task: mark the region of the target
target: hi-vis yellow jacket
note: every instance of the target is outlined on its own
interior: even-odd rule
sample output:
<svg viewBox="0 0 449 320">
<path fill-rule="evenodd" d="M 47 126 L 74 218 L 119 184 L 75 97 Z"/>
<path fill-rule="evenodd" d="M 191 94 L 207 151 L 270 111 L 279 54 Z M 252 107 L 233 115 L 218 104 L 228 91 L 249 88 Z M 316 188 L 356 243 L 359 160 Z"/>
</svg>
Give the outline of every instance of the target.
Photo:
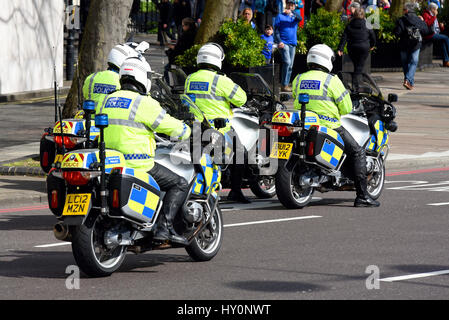
<svg viewBox="0 0 449 320">
<path fill-rule="evenodd" d="M 83 88 L 83 94 L 84 100 L 93 100 L 96 106 L 101 105 L 105 97 L 109 94 L 120 89 L 119 75 L 116 71 L 109 70 L 102 71 L 93 73 L 87 77 L 84 83 Z"/>
<path fill-rule="evenodd" d="M 246 92 L 229 78 L 216 72 L 209 70 L 202 69 L 190 75 L 189 75 L 186 81 L 184 91 L 192 100 L 204 114 L 206 118 L 211 124 L 213 127 L 213 120 L 216 118 L 223 118 L 227 119 L 227 127 L 220 131 L 224 133 L 230 129 L 230 125 L 229 120 L 232 119 L 233 113 L 231 107 L 231 103 L 236 106 L 239 107 L 245 104 L 247 100 Z"/>
<path fill-rule="evenodd" d="M 108 95 L 99 109 L 97 107 L 97 113 L 106 113 L 109 118 L 109 125 L 105 130 L 105 140 L 106 148 L 114 149 L 123 153 L 127 164 L 131 168 L 149 171 L 154 165 L 154 159 L 156 144 L 153 132 L 162 133 L 182 140 L 188 138 L 191 132 L 191 128 L 181 121 L 172 117 L 162 108 L 158 102 L 149 96 L 143 96 L 136 92 L 125 90 L 121 90 Z"/>
<path fill-rule="evenodd" d="M 295 109 L 300 109 L 301 105 L 298 100 L 299 94 L 304 93 L 309 94 L 309 102 L 306 106 L 307 110 L 312 111 L 318 114 L 320 120 L 320 124 L 329 128 L 333 129 L 340 126 L 340 116 L 350 113 L 352 110 L 352 103 L 349 92 L 346 89 L 338 76 L 317 70 L 311 70 L 307 72 L 296 76 L 292 84 L 293 91 L 294 105 Z"/>
</svg>

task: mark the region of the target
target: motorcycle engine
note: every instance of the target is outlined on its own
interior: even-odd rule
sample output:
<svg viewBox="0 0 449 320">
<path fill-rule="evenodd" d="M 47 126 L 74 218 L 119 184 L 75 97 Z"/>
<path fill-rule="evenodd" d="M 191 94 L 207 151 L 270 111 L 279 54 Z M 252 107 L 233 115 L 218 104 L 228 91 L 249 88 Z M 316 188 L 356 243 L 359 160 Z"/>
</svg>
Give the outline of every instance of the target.
<svg viewBox="0 0 449 320">
<path fill-rule="evenodd" d="M 203 216 L 203 207 L 198 203 L 194 201 L 189 201 L 183 206 L 184 216 L 185 220 L 190 223 L 196 223 L 200 222 Z"/>
</svg>

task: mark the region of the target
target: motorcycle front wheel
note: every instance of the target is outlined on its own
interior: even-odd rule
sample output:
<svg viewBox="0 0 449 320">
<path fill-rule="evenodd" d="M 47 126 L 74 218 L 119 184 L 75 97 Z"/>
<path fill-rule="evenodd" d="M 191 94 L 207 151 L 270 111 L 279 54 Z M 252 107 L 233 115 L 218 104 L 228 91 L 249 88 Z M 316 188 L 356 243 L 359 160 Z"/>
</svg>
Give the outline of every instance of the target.
<svg viewBox="0 0 449 320">
<path fill-rule="evenodd" d="M 274 177 L 270 176 L 271 177 L 259 177 L 249 185 L 251 190 L 256 197 L 262 199 L 268 199 L 274 197 L 276 194 L 275 180 Z"/>
<path fill-rule="evenodd" d="M 222 214 L 220 209 L 217 205 L 217 207 L 210 222 L 200 233 L 196 235 L 192 242 L 185 248 L 187 252 L 192 259 L 196 261 L 208 261 L 215 257 L 220 249 L 222 244 L 222 240 L 223 224 Z"/>
<path fill-rule="evenodd" d="M 385 181 L 385 164 L 381 159 L 380 161 L 380 167 L 378 171 L 374 171 L 369 177 L 368 175 L 367 184 L 367 191 L 369 195 L 372 199 L 377 200 L 380 196 L 383 190 Z"/>
<path fill-rule="evenodd" d="M 91 228 L 82 224 L 76 228 L 72 236 L 72 250 L 76 263 L 84 273 L 90 277 L 102 277 L 109 276 L 120 267 L 125 258 L 127 250 L 125 246 L 119 246 L 111 248 L 106 247 L 104 240 L 104 235 L 107 230 L 105 226 L 105 221 L 103 217 L 99 215 Z"/>
<path fill-rule="evenodd" d="M 296 163 L 292 171 L 288 171 L 285 166 L 286 161 L 280 161 L 279 164 L 278 170 L 275 177 L 275 181 L 276 193 L 279 200 L 286 208 L 291 209 L 301 209 L 305 207 L 311 201 L 314 190 L 311 186 L 307 188 L 299 186 L 299 176 L 298 163 Z"/>
</svg>

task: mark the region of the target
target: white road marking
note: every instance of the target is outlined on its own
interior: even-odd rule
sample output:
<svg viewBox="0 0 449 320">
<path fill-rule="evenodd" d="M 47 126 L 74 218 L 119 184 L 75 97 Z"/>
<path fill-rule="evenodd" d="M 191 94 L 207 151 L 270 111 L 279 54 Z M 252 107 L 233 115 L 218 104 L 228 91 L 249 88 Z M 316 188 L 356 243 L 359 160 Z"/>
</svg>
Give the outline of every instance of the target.
<svg viewBox="0 0 449 320">
<path fill-rule="evenodd" d="M 427 205 L 436 206 L 440 206 L 449 205 L 449 202 L 446 202 L 442 203 L 433 203 Z"/>
<path fill-rule="evenodd" d="M 402 276 L 392 277 L 381 279 L 379 279 L 379 281 L 390 282 L 406 280 L 420 278 L 435 276 L 440 275 L 449 274 L 449 270 L 440 270 L 442 271 L 438 271 L 423 273 L 415 274 Z"/>
<path fill-rule="evenodd" d="M 299 220 L 308 219 L 319 218 L 323 216 L 302 216 L 300 217 L 284 218 L 280 219 L 264 220 L 255 221 L 238 223 L 233 224 L 229 224 L 222 226 L 224 227 L 228 227 L 243 226 L 247 225 L 260 224 L 278 222 L 282 222 L 286 221 Z"/>
<path fill-rule="evenodd" d="M 429 184 L 428 183 L 424 184 L 407 185 L 405 186 L 386 188 L 389 190 L 403 190 L 424 191 L 430 191 L 445 192 L 449 192 L 449 181 L 443 181 L 441 182 Z"/>
<path fill-rule="evenodd" d="M 72 243 L 70 242 L 61 242 L 59 243 L 48 244 L 40 245 L 35 246 L 35 248 L 42 248 L 55 247 L 60 246 L 69 245 Z"/>
</svg>

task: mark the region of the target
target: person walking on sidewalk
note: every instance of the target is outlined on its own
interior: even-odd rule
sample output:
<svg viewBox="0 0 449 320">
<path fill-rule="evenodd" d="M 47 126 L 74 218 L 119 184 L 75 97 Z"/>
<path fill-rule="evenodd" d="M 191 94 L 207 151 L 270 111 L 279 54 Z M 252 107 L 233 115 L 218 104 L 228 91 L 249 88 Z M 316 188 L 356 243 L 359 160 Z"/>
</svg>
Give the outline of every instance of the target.
<svg viewBox="0 0 449 320">
<path fill-rule="evenodd" d="M 280 14 L 276 17 L 274 26 L 275 30 L 275 41 L 280 49 L 282 58 L 281 81 L 281 91 L 287 92 L 291 92 L 292 90 L 291 86 L 289 86 L 297 45 L 297 30 L 299 22 L 302 20 L 300 12 L 297 8 L 294 0 L 287 0 L 286 8 L 282 14 Z"/>
<path fill-rule="evenodd" d="M 346 43 L 348 44 L 348 54 L 354 65 L 354 70 L 352 78 L 352 90 L 358 92 L 359 86 L 362 79 L 362 75 L 365 63 L 369 55 L 370 50 L 372 50 L 376 42 L 376 37 L 374 32 L 372 29 L 368 29 L 366 25 L 365 12 L 361 7 L 355 10 L 353 17 L 345 29 L 338 47 L 338 55 L 342 57 L 344 48 Z"/>
<path fill-rule="evenodd" d="M 443 55 L 443 67 L 449 67 L 449 37 L 445 35 L 440 33 L 440 32 L 444 30 L 444 23 L 439 23 L 437 18 L 438 12 L 438 6 L 435 2 L 430 2 L 428 8 L 423 12 L 422 16 L 425 22 L 431 31 L 431 33 L 423 38 L 427 39 L 425 40 L 430 40 L 435 43 L 440 43 L 442 47 Z"/>
<path fill-rule="evenodd" d="M 401 59 L 404 76 L 404 80 L 403 85 L 406 89 L 411 90 L 413 89 L 415 83 L 414 78 L 418 63 L 420 50 L 422 43 L 422 37 L 428 34 L 428 28 L 424 21 L 419 18 L 415 13 L 416 5 L 417 4 L 409 2 L 404 5 L 404 15 L 397 20 L 394 32 L 400 39 L 399 43 Z"/>
</svg>

